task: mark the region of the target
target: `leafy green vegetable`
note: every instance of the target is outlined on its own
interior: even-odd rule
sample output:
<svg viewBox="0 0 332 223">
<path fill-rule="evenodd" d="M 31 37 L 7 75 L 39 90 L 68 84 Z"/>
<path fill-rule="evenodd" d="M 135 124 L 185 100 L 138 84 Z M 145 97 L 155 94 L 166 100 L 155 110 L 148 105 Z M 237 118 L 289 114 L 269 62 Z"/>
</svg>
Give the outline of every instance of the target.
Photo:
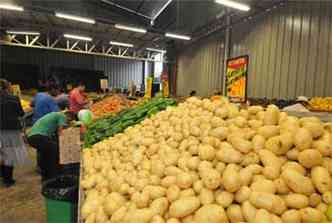
<svg viewBox="0 0 332 223">
<path fill-rule="evenodd" d="M 100 141 L 101 141 L 116 134 L 124 131 L 128 127 L 139 123 L 145 119 L 157 113 L 162 110 L 165 110 L 168 106 L 172 106 L 176 105 L 176 101 L 172 99 L 166 98 L 155 98 L 136 107 L 122 111 L 116 115 L 108 116 L 97 120 L 89 125 L 87 132 L 84 139 L 85 143 L 85 147 L 88 148 Z"/>
</svg>

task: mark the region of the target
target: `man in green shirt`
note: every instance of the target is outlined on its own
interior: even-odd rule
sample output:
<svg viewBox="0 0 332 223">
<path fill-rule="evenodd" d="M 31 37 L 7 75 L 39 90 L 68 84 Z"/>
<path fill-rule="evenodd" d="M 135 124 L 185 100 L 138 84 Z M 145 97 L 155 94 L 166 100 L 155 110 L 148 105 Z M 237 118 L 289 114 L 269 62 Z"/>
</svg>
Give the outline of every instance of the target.
<svg viewBox="0 0 332 223">
<path fill-rule="evenodd" d="M 57 176 L 59 171 L 59 160 L 58 135 L 60 135 L 62 130 L 65 125 L 66 121 L 66 117 L 65 113 L 61 112 L 52 112 L 39 119 L 32 127 L 32 128 L 28 134 L 28 141 L 31 146 L 35 148 L 40 155 L 40 164 L 42 179 L 43 181 Z"/>
</svg>

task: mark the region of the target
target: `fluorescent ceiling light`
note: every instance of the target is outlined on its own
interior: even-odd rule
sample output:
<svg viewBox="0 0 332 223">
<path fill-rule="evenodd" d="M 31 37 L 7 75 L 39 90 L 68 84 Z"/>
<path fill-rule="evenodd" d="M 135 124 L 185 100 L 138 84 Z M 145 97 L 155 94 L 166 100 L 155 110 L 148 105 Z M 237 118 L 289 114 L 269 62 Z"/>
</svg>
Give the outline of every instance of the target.
<svg viewBox="0 0 332 223">
<path fill-rule="evenodd" d="M 134 47 L 134 45 L 132 44 L 118 42 L 112 41 L 110 41 L 110 44 L 113 45 L 127 47 Z"/>
<path fill-rule="evenodd" d="M 251 8 L 247 5 L 237 2 L 229 0 L 215 0 L 215 2 L 226 6 L 229 7 L 243 11 L 249 11 L 250 9 Z"/>
<path fill-rule="evenodd" d="M 126 30 L 136 32 L 145 33 L 148 31 L 146 30 L 141 28 L 137 28 L 123 25 L 117 24 L 116 23 L 115 28 Z"/>
<path fill-rule="evenodd" d="M 186 40 L 191 40 L 191 37 L 189 36 L 174 34 L 170 33 L 166 33 L 165 36 L 167 37 L 179 39 Z"/>
<path fill-rule="evenodd" d="M 81 36 L 68 34 L 64 34 L 64 37 L 72 39 L 82 40 L 87 41 L 92 41 L 92 38 L 88 37 Z"/>
<path fill-rule="evenodd" d="M 6 32 L 7 34 L 18 35 L 40 35 L 40 34 L 39 32 L 27 31 L 21 31 L 7 30 Z"/>
<path fill-rule="evenodd" d="M 158 49 L 152 48 L 145 48 L 149 51 L 150 51 L 162 53 L 167 53 L 165 52 L 167 51 Z"/>
<path fill-rule="evenodd" d="M 0 4 L 0 9 L 12 10 L 19 11 L 24 11 L 24 8 L 20 6 L 8 4 Z"/>
<path fill-rule="evenodd" d="M 95 24 L 95 20 L 83 17 L 77 16 L 61 13 L 56 12 L 55 15 L 57 17 L 65 19 L 77 21 L 91 24 Z"/>
</svg>

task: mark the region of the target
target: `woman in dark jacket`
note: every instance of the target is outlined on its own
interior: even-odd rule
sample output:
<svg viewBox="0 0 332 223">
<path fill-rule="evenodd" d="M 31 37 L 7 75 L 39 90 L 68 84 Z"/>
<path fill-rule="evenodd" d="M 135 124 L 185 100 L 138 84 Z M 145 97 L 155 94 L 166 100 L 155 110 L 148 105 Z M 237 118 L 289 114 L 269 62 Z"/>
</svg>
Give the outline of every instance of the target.
<svg viewBox="0 0 332 223">
<path fill-rule="evenodd" d="M 10 83 L 4 79 L 0 79 L 0 161 L 2 161 L 1 168 L 1 174 L 3 178 L 3 182 L 6 187 L 9 187 L 15 184 L 15 180 L 13 178 L 13 169 L 14 165 L 26 163 L 28 155 L 22 135 L 22 127 L 19 118 L 23 116 L 24 114 L 19 98 L 10 94 Z"/>
</svg>

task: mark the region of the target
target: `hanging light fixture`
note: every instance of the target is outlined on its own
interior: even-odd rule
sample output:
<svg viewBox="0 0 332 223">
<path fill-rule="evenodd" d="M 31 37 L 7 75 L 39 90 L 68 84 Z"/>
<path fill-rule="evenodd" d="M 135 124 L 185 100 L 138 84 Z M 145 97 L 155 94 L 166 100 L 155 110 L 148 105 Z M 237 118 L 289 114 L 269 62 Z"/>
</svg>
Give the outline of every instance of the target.
<svg viewBox="0 0 332 223">
<path fill-rule="evenodd" d="M 0 4 L 0 9 L 9 10 L 20 11 L 24 11 L 24 8 L 20 6 L 16 5 L 8 4 L 3 3 L 5 4 Z"/>
<path fill-rule="evenodd" d="M 236 9 L 243 11 L 248 11 L 250 10 L 250 6 L 235 1 L 227 0 L 215 0 L 216 3 L 221 4 L 228 7 Z"/>
<path fill-rule="evenodd" d="M 63 13 L 56 12 L 55 15 L 57 17 L 65 19 L 77 21 L 91 24 L 95 24 L 95 20 L 89 18 L 83 17 L 72 15 L 67 14 Z"/>
<path fill-rule="evenodd" d="M 69 34 L 64 34 L 64 36 L 65 38 L 74 39 L 86 41 L 92 41 L 92 38 L 88 37 L 75 35 Z"/>
<path fill-rule="evenodd" d="M 191 37 L 189 36 L 176 34 L 170 33 L 166 33 L 165 36 L 168 37 L 178 39 L 187 40 L 191 40 Z"/>
</svg>

